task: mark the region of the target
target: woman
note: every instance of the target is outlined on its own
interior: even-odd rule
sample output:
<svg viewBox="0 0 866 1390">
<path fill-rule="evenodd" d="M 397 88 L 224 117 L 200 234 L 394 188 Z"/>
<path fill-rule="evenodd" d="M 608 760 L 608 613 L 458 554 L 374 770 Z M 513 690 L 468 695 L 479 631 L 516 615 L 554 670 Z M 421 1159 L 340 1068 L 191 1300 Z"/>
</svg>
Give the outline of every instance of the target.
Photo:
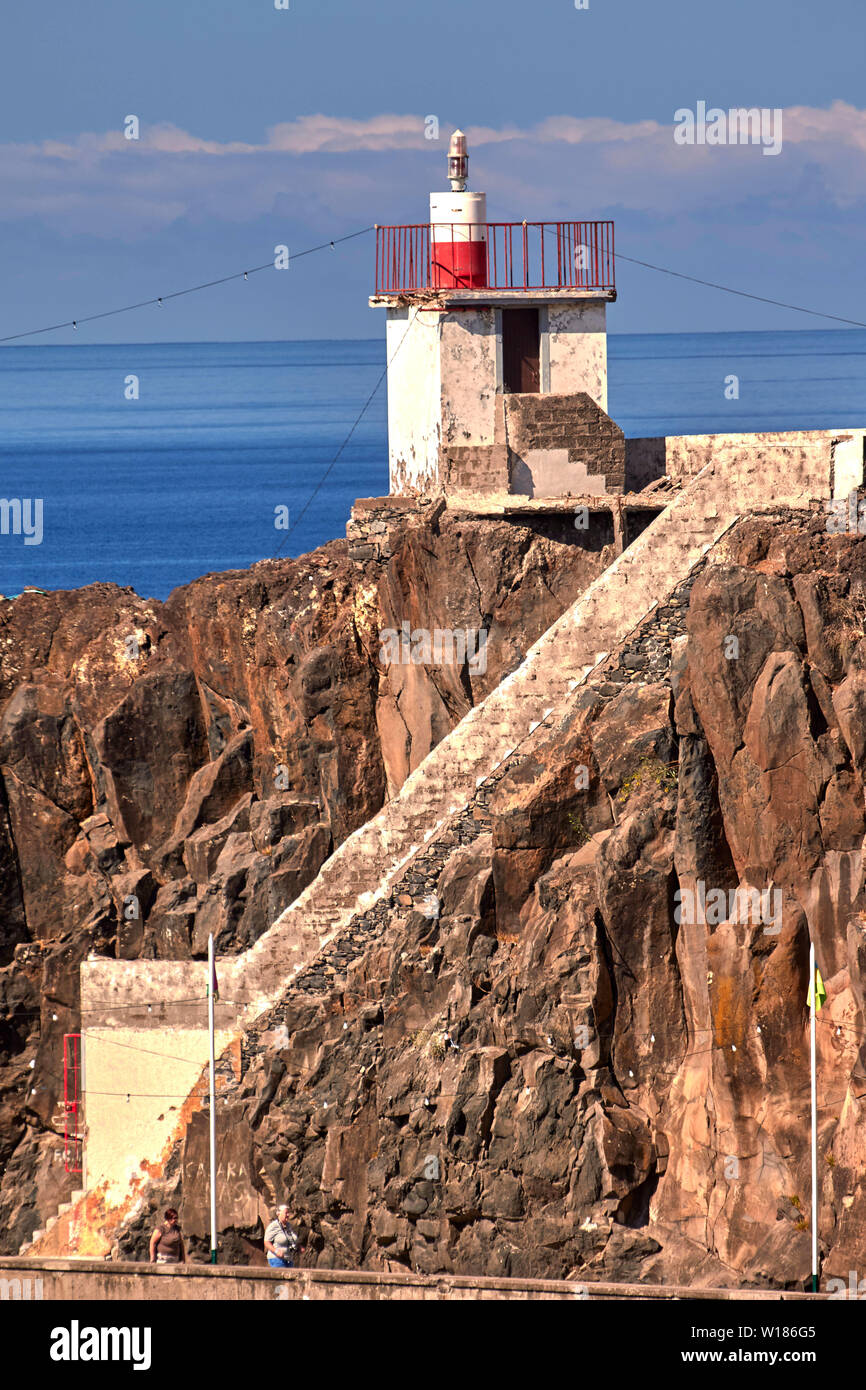
<svg viewBox="0 0 866 1390">
<path fill-rule="evenodd" d="M 178 1213 L 176 1209 L 170 1208 L 165 1211 L 165 1220 L 153 1233 L 150 1240 L 150 1261 L 159 1264 L 186 1263 L 184 1243 L 178 1221 Z"/>
<path fill-rule="evenodd" d="M 270 1268 L 294 1268 L 293 1256 L 298 1246 L 298 1238 L 289 1220 L 289 1207 L 282 1203 L 276 1210 L 276 1219 L 269 1224 L 265 1233 L 264 1245 Z"/>
</svg>

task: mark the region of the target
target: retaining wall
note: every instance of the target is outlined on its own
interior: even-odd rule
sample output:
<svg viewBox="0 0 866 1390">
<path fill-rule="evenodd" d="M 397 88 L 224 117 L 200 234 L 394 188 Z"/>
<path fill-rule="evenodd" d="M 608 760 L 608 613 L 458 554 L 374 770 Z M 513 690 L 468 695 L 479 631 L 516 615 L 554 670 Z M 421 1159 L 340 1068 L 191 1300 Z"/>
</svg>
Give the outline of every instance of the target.
<svg viewBox="0 0 866 1390">
<path fill-rule="evenodd" d="M 157 1266 L 83 1259 L 70 1260 L 0 1257 L 0 1278 L 29 1281 L 29 1295 L 52 1301 L 168 1300 L 173 1301 L 454 1301 L 575 1301 L 619 1299 L 644 1301 L 701 1300 L 807 1300 L 817 1296 L 794 1292 L 706 1289 L 531 1279 L 512 1279 L 438 1274 L 431 1276 L 360 1271 L 295 1270 L 287 1271 L 253 1267 L 218 1267 L 191 1264 L 172 1270 Z"/>
</svg>

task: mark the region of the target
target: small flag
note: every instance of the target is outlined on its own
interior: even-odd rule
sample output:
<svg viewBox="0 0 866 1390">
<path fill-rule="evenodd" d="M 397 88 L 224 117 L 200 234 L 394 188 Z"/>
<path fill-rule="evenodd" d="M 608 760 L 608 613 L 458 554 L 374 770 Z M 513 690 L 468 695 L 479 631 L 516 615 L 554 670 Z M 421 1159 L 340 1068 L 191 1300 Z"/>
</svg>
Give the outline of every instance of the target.
<svg viewBox="0 0 866 1390">
<path fill-rule="evenodd" d="M 215 956 L 212 965 L 210 987 L 210 991 L 214 1000 L 219 1000 L 219 989 L 216 971 Z"/>
<path fill-rule="evenodd" d="M 813 985 L 815 992 L 815 1013 L 819 1012 L 827 997 L 826 991 L 820 970 L 816 967 L 814 980 L 810 985 L 807 997 L 807 1006 L 811 1011 L 813 1000 Z"/>
</svg>

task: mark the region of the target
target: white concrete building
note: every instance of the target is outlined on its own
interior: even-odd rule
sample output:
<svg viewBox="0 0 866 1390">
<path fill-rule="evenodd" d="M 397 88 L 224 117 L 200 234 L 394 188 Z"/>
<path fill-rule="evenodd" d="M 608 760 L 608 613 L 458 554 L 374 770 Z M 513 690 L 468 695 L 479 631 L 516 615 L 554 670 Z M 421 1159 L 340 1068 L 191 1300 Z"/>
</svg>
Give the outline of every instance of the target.
<svg viewBox="0 0 866 1390">
<path fill-rule="evenodd" d="M 455 133 L 449 153 L 450 192 L 430 194 L 430 223 L 401 227 L 378 227 L 376 290 L 370 305 L 386 307 L 390 494 L 395 495 L 494 492 L 539 496 L 621 491 L 624 483 L 624 445 L 620 431 L 607 417 L 606 304 L 616 298 L 611 222 L 487 223 L 485 194 L 466 192 L 467 159 L 464 135 Z"/>
</svg>

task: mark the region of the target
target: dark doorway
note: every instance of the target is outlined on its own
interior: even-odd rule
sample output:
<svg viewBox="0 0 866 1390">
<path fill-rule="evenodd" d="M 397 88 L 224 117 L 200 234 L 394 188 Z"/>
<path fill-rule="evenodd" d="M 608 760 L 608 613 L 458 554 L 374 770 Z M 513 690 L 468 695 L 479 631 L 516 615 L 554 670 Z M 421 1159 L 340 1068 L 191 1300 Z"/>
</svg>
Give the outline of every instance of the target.
<svg viewBox="0 0 866 1390">
<path fill-rule="evenodd" d="M 521 393 L 538 393 L 540 389 L 540 337 L 539 312 L 537 308 L 502 309 L 502 338 L 503 382 L 505 391 Z"/>
</svg>

